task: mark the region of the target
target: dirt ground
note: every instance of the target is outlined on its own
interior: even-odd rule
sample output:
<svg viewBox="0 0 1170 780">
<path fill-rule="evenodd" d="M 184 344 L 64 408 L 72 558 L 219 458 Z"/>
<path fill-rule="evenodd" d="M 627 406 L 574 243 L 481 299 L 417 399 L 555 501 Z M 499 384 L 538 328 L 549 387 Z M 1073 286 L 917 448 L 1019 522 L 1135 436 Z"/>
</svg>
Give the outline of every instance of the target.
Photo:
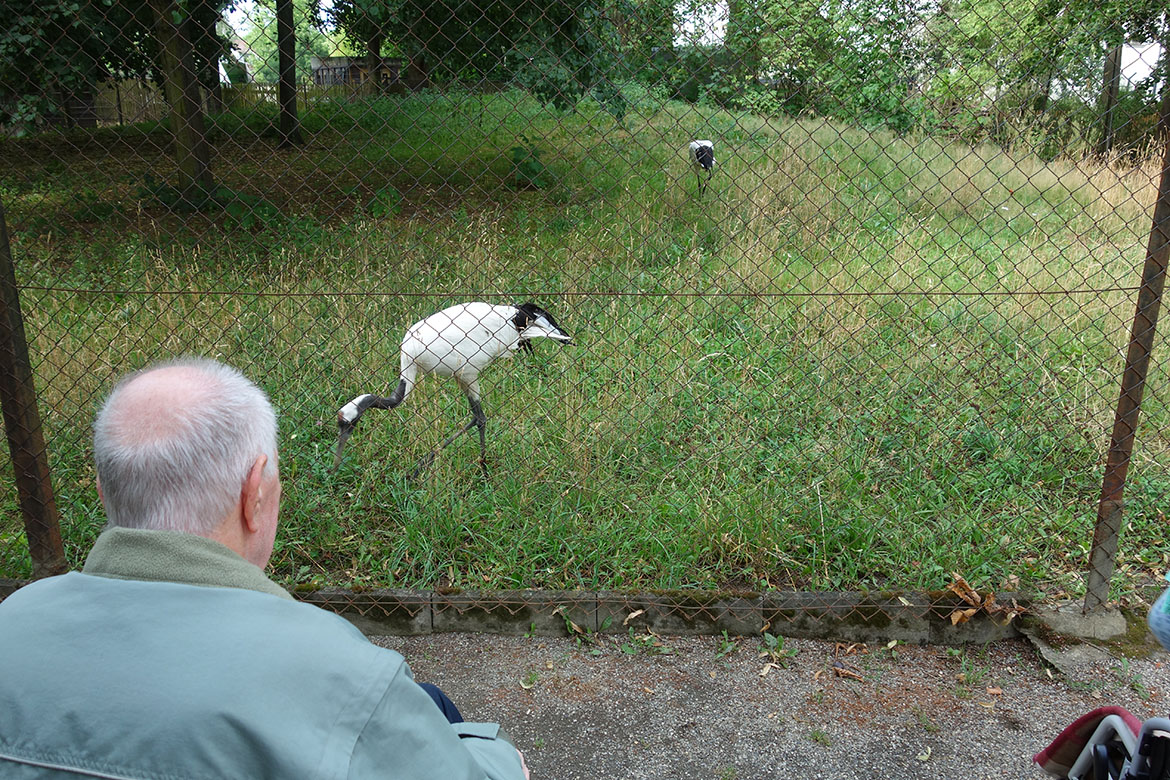
<svg viewBox="0 0 1170 780">
<path fill-rule="evenodd" d="M 755 778 L 810 778 L 840 780 L 884 778 L 1046 778 L 1030 759 L 1075 718 L 1103 704 L 1123 705 L 1140 718 L 1166 714 L 1170 656 L 1147 645 L 1124 649 L 1093 643 L 1073 646 L 1055 669 L 1024 638 L 966 647 L 845 645 L 809 640 L 787 640 L 774 656 L 765 655 L 759 638 L 622 636 L 600 638 L 592 646 L 571 639 L 470 634 L 435 634 L 421 637 L 375 637 L 377 643 L 403 652 L 419 680 L 438 684 L 454 699 L 467 719 L 499 721 L 512 734 L 536 778 L 550 780 L 664 778 L 725 780 Z"/>
</svg>

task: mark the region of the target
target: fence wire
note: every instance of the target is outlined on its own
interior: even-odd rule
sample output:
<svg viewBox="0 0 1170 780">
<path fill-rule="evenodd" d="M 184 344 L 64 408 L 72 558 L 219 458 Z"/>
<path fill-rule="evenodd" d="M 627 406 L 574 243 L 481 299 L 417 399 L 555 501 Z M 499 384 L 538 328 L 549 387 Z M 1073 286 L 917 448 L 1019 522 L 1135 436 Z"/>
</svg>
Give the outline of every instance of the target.
<svg viewBox="0 0 1170 780">
<path fill-rule="evenodd" d="M 110 1 L 88 4 L 0 0 L 12 29 L 0 32 L 0 181 L 66 558 L 76 568 L 104 523 L 91 463 L 90 424 L 99 401 L 122 373 L 174 355 L 208 355 L 239 366 L 269 393 L 280 415 L 285 500 L 272 570 L 287 585 L 491 590 L 809 592 L 916 589 L 960 598 L 959 575 L 980 591 L 1020 591 L 1039 598 L 1083 597 L 1106 458 L 1163 164 L 1159 109 L 1169 98 L 1165 17 L 1158 3 L 864 0 L 476 0 L 452 5 L 436 0 Z M 1113 597 L 1141 598 L 1170 565 L 1165 529 L 1170 441 L 1164 366 L 1155 359 L 1145 380 L 1140 427 L 1128 472 Z M 34 573 L 14 484 L 1 485 L 0 578 Z M 391 411 L 360 397 L 393 398 L 402 366 L 413 384 Z M 363 411 L 334 470 L 339 421 Z M 714 163 L 705 169 L 692 141 L 710 145 Z"/>
</svg>

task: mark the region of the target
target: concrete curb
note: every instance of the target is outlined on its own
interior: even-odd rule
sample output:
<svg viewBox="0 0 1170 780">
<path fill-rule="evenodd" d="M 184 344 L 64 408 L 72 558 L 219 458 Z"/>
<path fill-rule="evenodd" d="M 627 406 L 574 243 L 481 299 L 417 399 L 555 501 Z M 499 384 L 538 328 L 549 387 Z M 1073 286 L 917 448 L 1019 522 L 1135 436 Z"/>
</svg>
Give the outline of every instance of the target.
<svg viewBox="0 0 1170 780">
<path fill-rule="evenodd" d="M 340 613 L 367 635 L 413 635 L 454 631 L 510 635 L 563 636 L 580 633 L 621 634 L 630 630 L 675 635 L 754 635 L 766 630 L 786 637 L 857 642 L 899 642 L 948 645 L 986 642 L 1020 636 L 1014 624 L 980 611 L 959 625 L 951 623 L 950 613 L 970 606 L 951 594 L 830 592 L 727 593 L 695 591 L 640 593 L 520 590 L 516 591 L 442 591 L 352 590 L 330 588 L 293 594 L 299 599 Z"/>
<path fill-rule="evenodd" d="M 677 591 L 644 593 L 526 590 L 504 591 L 419 591 L 400 589 L 349 589 L 332 587 L 292 591 L 296 599 L 340 614 L 365 634 L 409 636 L 448 632 L 546 636 L 559 636 L 653 631 L 665 635 L 755 635 L 765 630 L 783 637 L 872 643 L 896 640 L 907 643 L 950 645 L 987 642 L 1021 636 L 1017 626 L 981 610 L 959 625 L 951 623 L 950 613 L 970 606 L 951 593 L 891 592 L 876 594 L 856 592 L 733 592 Z M 28 581 L 0 579 L 0 601 Z M 1001 603 L 1010 599 L 1012 594 L 1000 594 Z"/>
</svg>

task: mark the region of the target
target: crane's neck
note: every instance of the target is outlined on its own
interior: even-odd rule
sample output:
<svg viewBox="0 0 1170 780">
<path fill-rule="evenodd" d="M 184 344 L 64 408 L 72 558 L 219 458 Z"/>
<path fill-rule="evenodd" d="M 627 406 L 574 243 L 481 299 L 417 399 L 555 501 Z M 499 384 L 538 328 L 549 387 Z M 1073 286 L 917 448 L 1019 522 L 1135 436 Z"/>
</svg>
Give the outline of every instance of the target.
<svg viewBox="0 0 1170 780">
<path fill-rule="evenodd" d="M 344 406 L 339 412 L 339 421 L 352 425 L 369 409 L 392 409 L 401 404 L 407 393 L 407 383 L 403 378 L 396 389 L 387 398 L 371 394 L 365 394 L 355 398 Z"/>
</svg>

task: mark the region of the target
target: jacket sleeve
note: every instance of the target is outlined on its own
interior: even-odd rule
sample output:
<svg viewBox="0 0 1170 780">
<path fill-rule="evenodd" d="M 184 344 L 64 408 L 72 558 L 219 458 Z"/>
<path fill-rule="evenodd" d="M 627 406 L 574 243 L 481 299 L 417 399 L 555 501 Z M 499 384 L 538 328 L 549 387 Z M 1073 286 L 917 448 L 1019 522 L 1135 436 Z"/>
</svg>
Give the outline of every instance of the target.
<svg viewBox="0 0 1170 780">
<path fill-rule="evenodd" d="M 357 739 L 350 760 L 349 780 L 391 777 L 407 780 L 431 780 L 438 777 L 453 780 L 522 780 L 524 775 L 518 751 L 499 735 L 499 725 L 489 723 L 468 723 L 450 724 L 425 691 L 415 683 L 406 664 L 401 662 Z"/>
</svg>

